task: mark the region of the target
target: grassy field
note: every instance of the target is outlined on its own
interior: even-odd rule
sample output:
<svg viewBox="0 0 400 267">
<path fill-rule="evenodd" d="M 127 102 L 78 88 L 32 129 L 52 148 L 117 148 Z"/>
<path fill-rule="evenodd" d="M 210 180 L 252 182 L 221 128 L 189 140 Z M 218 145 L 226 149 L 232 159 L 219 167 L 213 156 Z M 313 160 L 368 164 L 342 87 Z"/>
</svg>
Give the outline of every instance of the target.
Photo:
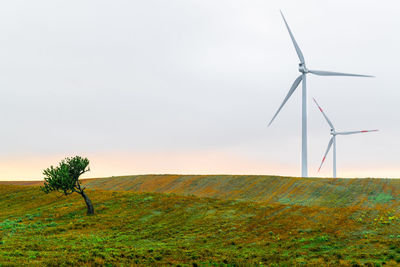
<svg viewBox="0 0 400 267">
<path fill-rule="evenodd" d="M 183 195 L 193 195 L 201 197 L 209 197 L 230 200 L 239 200 L 289 204 L 307 206 L 327 206 L 331 207 L 354 206 L 359 205 L 372 207 L 376 204 L 382 204 L 399 201 L 400 185 L 400 179 L 330 179 L 310 178 L 306 179 L 290 177 L 262 176 L 194 175 L 140 175 L 136 176 L 114 177 L 98 179 L 89 179 L 84 182 L 88 188 L 107 190 L 143 192 L 172 193 Z"/>
<path fill-rule="evenodd" d="M 87 217 L 84 202 L 79 195 L 65 197 L 55 193 L 46 195 L 36 186 L 0 185 L 0 262 L 2 266 L 15 265 L 59 266 L 66 265 L 108 266 L 153 265 L 210 266 L 264 265 L 281 266 L 396 266 L 400 265 L 400 180 L 354 179 L 308 179 L 259 176 L 134 176 L 116 178 L 87 180 L 88 192 L 95 206 L 96 215 Z"/>
</svg>

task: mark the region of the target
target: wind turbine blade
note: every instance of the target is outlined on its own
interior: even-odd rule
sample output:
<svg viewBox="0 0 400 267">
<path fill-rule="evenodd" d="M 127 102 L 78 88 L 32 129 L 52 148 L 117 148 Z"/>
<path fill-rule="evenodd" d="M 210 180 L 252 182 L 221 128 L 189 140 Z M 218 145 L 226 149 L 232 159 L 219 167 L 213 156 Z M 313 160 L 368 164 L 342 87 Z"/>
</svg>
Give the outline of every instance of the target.
<svg viewBox="0 0 400 267">
<path fill-rule="evenodd" d="M 341 132 L 337 132 L 338 135 L 348 135 L 362 133 L 375 132 L 379 130 L 363 130 L 361 131 L 357 131 Z"/>
<path fill-rule="evenodd" d="M 313 99 L 314 101 L 317 106 L 323 115 L 329 125 L 330 125 L 331 129 L 335 129 L 332 123 L 323 111 L 321 107 L 319 105 L 315 99 L 314 97 Z"/>
<path fill-rule="evenodd" d="M 375 76 L 367 75 L 354 74 L 344 73 L 336 72 L 326 71 L 312 70 L 308 70 L 308 72 L 316 75 L 323 76 L 344 76 L 361 77 L 373 77 Z"/>
<path fill-rule="evenodd" d="M 323 164 L 330 149 L 333 143 L 334 137 L 332 137 L 329 142 L 328 145 L 327 149 L 324 156 L 319 168 L 318 171 L 319 172 Z"/>
<path fill-rule="evenodd" d="M 285 98 L 281 105 L 273 117 L 268 125 L 269 126 L 270 126 L 282 108 L 285 104 L 296 89 L 301 81 L 302 79 L 302 75 L 300 75 L 294 82 L 288 93 Z"/>
<path fill-rule="evenodd" d="M 280 12 L 286 26 L 292 41 L 295 48 L 297 54 L 300 60 L 300 62 L 304 64 L 305 62 L 305 60 L 301 50 L 300 49 L 293 35 L 285 18 L 281 10 Z"/>
</svg>

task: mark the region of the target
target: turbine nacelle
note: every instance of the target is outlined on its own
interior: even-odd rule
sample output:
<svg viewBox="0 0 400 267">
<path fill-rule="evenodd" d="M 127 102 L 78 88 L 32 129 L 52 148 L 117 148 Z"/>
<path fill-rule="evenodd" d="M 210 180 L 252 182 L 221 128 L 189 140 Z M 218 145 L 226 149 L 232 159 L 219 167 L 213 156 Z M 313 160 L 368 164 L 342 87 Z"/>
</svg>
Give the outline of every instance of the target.
<svg viewBox="0 0 400 267">
<path fill-rule="evenodd" d="M 305 63 L 299 63 L 299 72 L 306 74 L 310 71 L 306 68 Z"/>
</svg>

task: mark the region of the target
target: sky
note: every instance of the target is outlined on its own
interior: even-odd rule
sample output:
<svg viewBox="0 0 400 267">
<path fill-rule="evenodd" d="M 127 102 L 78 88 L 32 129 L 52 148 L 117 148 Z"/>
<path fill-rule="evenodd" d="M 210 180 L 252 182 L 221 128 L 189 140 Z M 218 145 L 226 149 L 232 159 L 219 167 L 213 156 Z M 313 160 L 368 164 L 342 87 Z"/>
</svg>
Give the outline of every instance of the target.
<svg viewBox="0 0 400 267">
<path fill-rule="evenodd" d="M 0 137 L 0 180 L 42 180 L 42 170 L 66 157 L 78 155 L 90 158 L 91 170 L 85 177 L 101 177 L 122 175 L 167 173 L 180 174 L 254 174 L 300 176 L 301 169 L 301 90 L 296 91 L 271 126 L 266 127 L 298 74 L 298 59 L 279 12 L 283 11 L 310 69 L 315 69 L 375 75 L 375 78 L 329 77 L 308 76 L 309 176 L 328 177 L 332 175 L 332 154 L 329 154 L 321 172 L 317 171 L 330 138 L 329 127 L 311 99 L 316 98 L 338 130 L 380 129 L 375 133 L 337 137 L 338 177 L 400 177 L 400 116 L 398 76 L 400 57 L 400 21 L 398 1 L 330 1 L 186 0 L 66 1 L 48 0 L 26 1 L 0 1 L 0 111 L 2 118 Z"/>
</svg>

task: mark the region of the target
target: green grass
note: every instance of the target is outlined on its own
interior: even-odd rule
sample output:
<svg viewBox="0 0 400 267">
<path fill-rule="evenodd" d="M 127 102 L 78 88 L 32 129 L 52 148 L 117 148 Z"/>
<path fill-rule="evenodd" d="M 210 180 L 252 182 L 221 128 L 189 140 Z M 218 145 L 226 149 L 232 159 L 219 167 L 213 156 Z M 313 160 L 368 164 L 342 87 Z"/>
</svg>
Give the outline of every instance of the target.
<svg viewBox="0 0 400 267">
<path fill-rule="evenodd" d="M 184 266 L 246 266 L 250 265 L 283 266 L 354 266 L 366 264 L 370 266 L 397 266 L 400 262 L 400 209 L 397 197 L 391 199 L 379 195 L 359 201 L 360 197 L 353 195 L 338 204 L 331 203 L 333 196 L 316 181 L 311 187 L 321 189 L 309 194 L 309 201 L 302 190 L 297 191 L 301 197 L 292 199 L 297 186 L 301 187 L 310 181 L 292 181 L 288 178 L 281 181 L 271 180 L 271 186 L 282 193 L 267 201 L 243 201 L 244 192 L 237 192 L 241 200 L 229 199 L 221 194 L 222 199 L 201 197 L 166 193 L 145 193 L 117 191 L 87 190 L 95 206 L 95 216 L 87 216 L 83 200 L 78 194 L 65 197 L 55 193 L 47 195 L 40 191 L 38 187 L 5 185 L 0 185 L 0 265 L 5 266 L 68 266 L 72 265 L 83 266 L 179 265 Z M 208 187 L 211 182 L 202 180 L 189 187 L 196 194 Z M 370 179 L 369 189 L 352 187 L 358 192 L 364 192 L 381 186 L 383 182 Z M 230 179 L 235 185 L 224 185 L 225 191 L 232 190 L 243 181 Z M 397 184 L 384 181 L 386 185 L 381 191 L 386 193 Z M 350 206 L 350 199 L 358 199 Z M 180 186 L 175 179 L 175 186 Z M 260 197 L 253 193 L 248 195 Z M 180 183 L 186 182 L 181 178 Z"/>
</svg>

